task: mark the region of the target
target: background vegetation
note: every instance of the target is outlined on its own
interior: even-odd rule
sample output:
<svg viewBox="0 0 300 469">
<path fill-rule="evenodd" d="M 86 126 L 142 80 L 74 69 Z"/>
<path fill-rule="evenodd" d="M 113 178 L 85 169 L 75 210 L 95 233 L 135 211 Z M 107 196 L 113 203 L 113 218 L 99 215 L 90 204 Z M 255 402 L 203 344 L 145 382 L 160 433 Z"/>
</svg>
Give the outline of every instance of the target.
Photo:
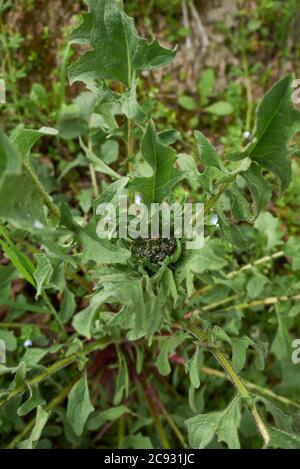
<svg viewBox="0 0 300 469">
<path fill-rule="evenodd" d="M 36 296 L 36 290 L 27 275 L 12 262 L 15 252 L 35 263 L 39 262 L 41 242 L 23 231 L 1 223 L 0 230 L 0 339 L 5 340 L 10 370 L 15 370 L 21 360 L 27 364 L 27 377 L 39 375 L 58 363 L 67 337 L 67 352 L 75 352 L 69 367 L 61 369 L 42 384 L 42 393 L 32 397 L 35 387 L 29 388 L 24 402 L 13 400 L 0 412 L 0 446 L 14 448 L 26 440 L 26 445 L 44 448 L 131 448 L 190 447 L 185 422 L 194 415 L 223 410 L 234 396 L 234 391 L 212 355 L 200 348 L 194 356 L 195 343 L 184 345 L 181 337 L 175 336 L 164 346 L 159 336 L 149 349 L 143 341 L 131 343 L 117 332 L 100 349 L 93 353 L 94 342 L 85 341 L 91 354 L 80 352 L 82 343 L 71 321 L 73 315 L 89 307 L 89 294 L 93 291 L 94 281 L 83 262 L 70 263 L 49 243 L 43 247 L 44 252 L 52 252 L 52 278 L 46 280 L 48 266 L 39 279 L 43 294 Z M 184 137 L 175 144 L 179 153 L 195 153 L 193 131 L 200 130 L 214 143 L 219 152 L 236 152 L 249 141 L 253 129 L 255 107 L 267 90 L 281 77 L 291 72 L 300 78 L 300 10 L 298 0 L 224 1 L 124 0 L 126 13 L 135 18 L 138 32 L 149 39 L 155 34 L 165 46 L 179 46 L 174 63 L 161 70 L 145 72 L 138 88 L 139 102 L 155 121 L 158 129 L 176 128 Z M 78 57 L 81 48 L 67 46 L 69 33 L 80 21 L 79 16 L 87 7 L 82 1 L 0 0 L 0 78 L 5 78 L 7 89 L 7 104 L 0 104 L 1 125 L 10 136 L 20 128 L 53 127 L 59 129 L 59 137 L 47 135 L 34 146 L 32 164 L 44 186 L 57 204 L 68 202 L 76 218 L 87 221 L 91 213 L 93 197 L 107 187 L 111 175 L 92 171 L 77 137 L 89 133 L 87 114 L 89 100 L 81 94 L 85 87 L 79 83 L 68 85 L 67 66 Z M 216 239 L 214 249 L 227 265 L 220 265 L 227 277 L 214 288 L 203 270 L 197 285 L 197 293 L 185 307 L 183 314 L 199 309 L 206 319 L 223 327 L 225 347 L 228 335 L 234 338 L 248 336 L 261 344 L 266 360 L 264 372 L 256 368 L 256 351 L 251 348 L 244 363 L 235 362 L 250 390 L 281 406 L 282 410 L 294 415 L 294 432 L 300 431 L 300 369 L 291 362 L 292 340 L 300 337 L 299 303 L 300 259 L 299 239 L 300 171 L 298 158 L 294 156 L 292 161 L 293 181 L 283 195 L 278 185 L 274 188 L 272 202 L 248 230 L 249 242 L 247 248 L 237 248 Z M 116 136 L 107 143 L 104 136 L 98 136 L 98 157 L 114 170 L 126 173 L 126 147 Z M 81 372 L 86 365 L 91 400 L 84 412 L 90 415 L 83 433 L 70 425 L 75 410 L 66 405 L 70 391 L 84 395 L 86 378 Z M 261 447 L 261 439 L 248 411 L 242 414 L 240 433 L 241 446 L 248 448 Z M 34 444 L 35 409 L 45 401 L 52 412 L 38 444 Z M 24 371 L 19 369 L 12 384 L 10 372 L 0 367 L 0 387 L 14 389 L 23 384 Z M 116 310 L 114 305 L 106 305 L 94 327 Z M 262 410 L 265 420 L 271 425 L 283 415 Z M 213 437 L 208 447 L 221 448 L 224 444 Z M 197 196 L 197 187 L 189 180 L 189 194 Z M 235 345 L 246 351 L 249 343 Z M 179 198 L 185 190 L 180 187 L 176 190 Z M 92 413 L 86 409 L 89 405 L 97 409 Z M 194 366 L 201 372 L 193 375 Z"/>
</svg>

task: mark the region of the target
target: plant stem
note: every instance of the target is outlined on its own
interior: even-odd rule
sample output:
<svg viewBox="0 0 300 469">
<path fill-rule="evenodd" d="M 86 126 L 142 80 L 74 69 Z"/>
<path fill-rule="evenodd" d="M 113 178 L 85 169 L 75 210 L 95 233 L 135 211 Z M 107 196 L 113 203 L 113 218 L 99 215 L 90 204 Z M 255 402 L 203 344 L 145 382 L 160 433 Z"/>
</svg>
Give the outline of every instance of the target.
<svg viewBox="0 0 300 469">
<path fill-rule="evenodd" d="M 286 254 L 282 251 L 280 251 L 268 256 L 265 256 L 253 262 L 246 265 L 235 271 L 233 271 L 226 276 L 230 278 L 234 277 L 240 273 L 246 271 L 251 270 L 253 267 L 261 265 L 270 261 L 273 260 L 277 259 L 284 256 Z"/>
<path fill-rule="evenodd" d="M 99 196 L 99 190 L 97 181 L 96 172 L 92 163 L 91 165 L 90 163 L 89 168 L 91 179 L 92 185 L 93 187 L 94 195 L 97 199 Z"/>
<path fill-rule="evenodd" d="M 183 448 L 187 448 L 187 445 L 183 436 L 180 430 L 177 426 L 174 420 L 162 403 L 160 399 L 158 398 L 157 402 L 166 420 L 173 431 L 174 435 L 175 435 L 182 446 Z"/>
<path fill-rule="evenodd" d="M 81 375 L 79 375 L 76 379 L 71 381 L 65 388 L 63 388 L 59 395 L 54 398 L 45 409 L 49 412 L 53 410 L 61 404 L 62 404 L 67 397 L 73 387 L 79 379 Z M 23 430 L 13 439 L 6 449 L 13 449 L 17 446 L 19 442 L 23 440 L 30 431 L 31 431 L 35 424 L 36 419 L 35 417 L 29 421 L 25 426 Z"/>
<path fill-rule="evenodd" d="M 189 30 L 190 28 L 189 18 L 189 14 L 187 6 L 186 0 L 181 0 L 182 13 L 183 19 L 183 25 L 186 30 Z M 192 47 L 192 43 L 191 39 L 190 34 L 186 36 L 186 49 L 191 49 Z"/>
<path fill-rule="evenodd" d="M 14 244 L 10 239 L 9 235 L 5 229 L 1 224 L 0 226 L 0 235 L 4 237 L 7 242 L 7 246 L 3 246 L 3 243 L 0 238 L 0 244 L 8 255 L 11 261 L 28 282 L 36 288 L 36 283 L 33 275 L 34 273 L 35 267 L 31 260 L 17 248 Z M 63 338 L 67 338 L 67 334 L 65 333 L 64 326 L 56 310 L 52 304 L 46 292 L 47 291 L 42 292 L 42 297 L 59 326 L 63 334 Z M 37 308 L 29 305 L 27 309 L 36 312 Z M 13 307 L 16 303 L 12 303 Z M 10 303 L 7 301 L 8 305 Z"/>
<path fill-rule="evenodd" d="M 299 301 L 300 299 L 300 294 L 292 296 L 270 297 L 268 297 L 260 300 L 256 300 L 248 303 L 242 303 L 234 305 L 233 306 L 236 310 L 240 311 L 246 309 L 252 308 L 253 307 L 265 305 L 266 306 L 274 305 L 280 302 L 295 301 Z M 223 311 L 227 311 L 233 307 L 228 307 L 222 310 Z M 215 307 L 219 306 L 216 302 Z M 232 296 L 231 299 L 233 298 Z"/>
<path fill-rule="evenodd" d="M 0 329 L 19 329 L 23 327 L 30 327 L 37 328 L 43 330 L 49 330 L 49 326 L 43 324 L 43 325 L 38 324 L 34 323 L 25 323 L 27 322 L 21 323 L 6 323 L 0 322 Z"/>
<path fill-rule="evenodd" d="M 253 99 L 252 86 L 251 79 L 249 75 L 249 69 L 248 65 L 247 56 L 245 51 L 243 48 L 242 55 L 242 62 L 244 71 L 245 79 L 245 83 L 247 98 L 247 104 L 246 121 L 245 125 L 246 127 L 245 131 L 250 131 L 251 129 L 251 124 L 253 108 Z"/>
<path fill-rule="evenodd" d="M 63 53 L 62 57 L 62 61 L 60 71 L 60 88 L 59 99 L 58 120 L 60 117 L 61 111 L 63 106 L 65 102 L 66 80 L 66 76 L 67 64 L 69 56 L 71 46 L 68 42 Z"/>
<path fill-rule="evenodd" d="M 45 302 L 54 318 L 62 332 L 64 340 L 68 338 L 68 335 L 67 335 L 63 324 L 55 308 L 52 304 L 45 290 L 42 293 L 42 297 L 44 301 Z"/>
<path fill-rule="evenodd" d="M 29 303 L 18 302 L 11 300 L 4 299 L 2 305 L 5 306 L 12 306 L 16 307 L 17 306 L 19 310 L 24 311 L 27 313 L 47 314 L 50 311 L 43 306 L 39 306 L 33 305 Z"/>
<path fill-rule="evenodd" d="M 123 449 L 124 444 L 125 428 L 125 418 L 123 414 L 119 419 L 118 430 L 118 449 Z"/>
<path fill-rule="evenodd" d="M 44 203 L 49 210 L 50 212 L 55 218 L 60 219 L 60 211 L 56 205 L 54 203 L 52 199 L 45 190 L 40 181 L 38 177 L 31 166 L 27 161 L 23 161 L 23 165 L 33 182 L 41 197 Z"/>
<path fill-rule="evenodd" d="M 267 396 L 274 399 L 283 404 L 294 407 L 298 409 L 300 409 L 300 403 L 295 402 L 283 396 L 278 395 L 276 394 L 272 391 L 261 386 L 255 384 L 249 381 L 244 381 L 248 389 L 251 389 Z M 208 375 L 218 377 L 224 379 L 228 379 L 228 376 L 223 372 L 222 371 L 207 367 L 203 367 L 202 372 Z"/>
<path fill-rule="evenodd" d="M 201 307 L 201 311 L 202 311 L 206 312 L 216 308 L 234 300 L 238 298 L 238 295 L 232 295 L 217 302 L 211 303 L 208 305 Z"/>
<path fill-rule="evenodd" d="M 131 173 L 132 169 L 132 165 L 130 160 L 132 156 L 133 152 L 133 148 L 132 129 L 132 120 L 133 119 L 129 118 L 127 120 L 127 149 L 128 167 L 128 172 Z"/>
<path fill-rule="evenodd" d="M 231 381 L 237 390 L 240 396 L 244 398 L 253 417 L 266 446 L 269 442 L 270 438 L 265 424 L 256 407 L 251 401 L 251 394 L 243 381 L 234 369 L 231 363 L 224 353 L 219 349 L 208 349 L 214 355 L 217 360 L 221 365 L 225 371 L 228 377 Z M 190 323 L 184 323 L 183 326 L 184 327 L 195 336 L 202 342 L 209 343 L 210 339 L 209 335 L 196 327 Z"/>
<path fill-rule="evenodd" d="M 266 446 L 268 445 L 270 441 L 270 437 L 266 426 L 264 422 L 255 405 L 253 405 L 249 407 L 254 420 L 261 435 Z"/>
<path fill-rule="evenodd" d="M 145 394 L 154 422 L 154 424 L 158 433 L 163 449 L 169 449 L 171 448 L 161 423 L 160 417 L 152 400 L 147 394 L 147 390 L 144 390 Z"/>
<path fill-rule="evenodd" d="M 99 194 L 99 189 L 97 179 L 96 172 L 94 167 L 92 163 L 90 164 L 89 165 L 89 169 L 91 180 L 95 198 L 98 198 L 100 193 Z M 88 149 L 92 152 L 93 152 L 91 139 L 89 139 L 88 142 Z M 81 145 L 83 149 L 85 148 Z"/>
<path fill-rule="evenodd" d="M 142 390 L 144 394 L 148 404 L 151 413 L 153 418 L 154 423 L 162 445 L 163 449 L 169 449 L 171 448 L 161 423 L 160 417 L 157 411 L 157 397 L 155 393 L 152 388 L 147 381 L 146 373 L 142 372 L 139 376 L 135 371 L 134 367 L 130 367 L 135 380 Z"/>
<path fill-rule="evenodd" d="M 211 209 L 216 203 L 219 199 L 225 190 L 228 188 L 229 184 L 230 183 L 223 183 L 219 188 L 218 192 L 211 196 L 205 204 L 204 211 L 204 215 L 208 214 Z"/>
<path fill-rule="evenodd" d="M 282 250 L 271 255 L 262 257 L 258 259 L 252 263 L 249 263 L 237 270 L 231 272 L 226 275 L 227 278 L 232 278 L 236 276 L 245 271 L 251 270 L 253 267 L 257 266 L 262 265 L 268 262 L 279 258 L 285 256 L 285 254 Z M 208 285 L 198 290 L 191 295 L 191 299 L 192 298 L 196 296 L 199 296 L 211 290 L 216 285 Z"/>
<path fill-rule="evenodd" d="M 52 375 L 73 363 L 78 359 L 86 356 L 100 348 L 106 346 L 111 342 L 101 339 L 89 344 L 82 349 L 70 355 L 59 360 L 47 368 L 42 372 L 29 380 L 24 381 L 24 383 L 18 386 L 14 389 L 7 392 L 7 394 L 0 398 L 0 408 L 7 404 L 9 402 L 16 397 L 23 394 L 28 388 L 28 386 L 33 386 L 38 385 Z"/>
</svg>

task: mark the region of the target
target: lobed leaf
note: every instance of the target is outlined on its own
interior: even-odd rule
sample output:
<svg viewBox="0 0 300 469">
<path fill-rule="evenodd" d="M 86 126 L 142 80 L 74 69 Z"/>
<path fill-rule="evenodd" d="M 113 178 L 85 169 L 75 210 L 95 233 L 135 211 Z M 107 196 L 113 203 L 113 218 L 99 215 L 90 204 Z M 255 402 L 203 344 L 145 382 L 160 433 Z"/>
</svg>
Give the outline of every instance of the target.
<svg viewBox="0 0 300 469">
<path fill-rule="evenodd" d="M 130 88 L 133 78 L 143 71 L 161 67 L 170 63 L 175 55 L 175 51 L 164 48 L 156 40 L 150 43 L 139 36 L 134 26 L 133 20 L 127 16 L 115 0 L 85 0 L 89 8 L 89 12 L 84 14 L 82 24 L 72 32 L 70 39 L 71 43 L 86 44 L 92 46 L 94 50 L 86 52 L 76 63 L 70 66 L 69 73 L 71 83 L 75 81 L 85 81 L 97 78 L 104 80 L 118 80 Z"/>
</svg>

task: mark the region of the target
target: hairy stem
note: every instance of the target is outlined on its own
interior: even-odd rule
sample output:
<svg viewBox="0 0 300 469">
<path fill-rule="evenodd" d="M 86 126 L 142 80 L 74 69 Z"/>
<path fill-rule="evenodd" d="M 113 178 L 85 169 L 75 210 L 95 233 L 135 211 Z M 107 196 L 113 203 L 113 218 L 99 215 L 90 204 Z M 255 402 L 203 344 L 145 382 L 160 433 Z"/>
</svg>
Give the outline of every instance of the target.
<svg viewBox="0 0 300 469">
<path fill-rule="evenodd" d="M 254 267 L 257 266 L 261 265 L 284 256 L 286 254 L 282 251 L 279 251 L 271 255 L 265 256 L 259 259 L 258 259 L 252 263 L 247 264 L 235 271 L 233 271 L 227 275 L 228 278 L 232 278 L 241 273 L 242 272 L 250 270 Z"/>
<path fill-rule="evenodd" d="M 3 397 L 0 397 L 0 408 L 7 404 L 9 402 L 16 397 L 23 394 L 28 388 L 28 386 L 33 386 L 37 385 L 41 383 L 54 374 L 73 363 L 78 359 L 82 358 L 103 347 L 109 345 L 110 342 L 102 339 L 89 344 L 82 349 L 70 355 L 59 360 L 47 368 L 42 372 L 29 380 L 24 381 L 24 383 L 18 386 L 12 390 L 7 392 Z"/>
<path fill-rule="evenodd" d="M 42 185 L 38 177 L 33 169 L 29 163 L 25 161 L 23 161 L 23 165 L 26 170 L 27 174 L 29 175 L 32 180 L 42 199 L 44 204 L 48 208 L 50 213 L 56 218 L 59 219 L 60 217 L 60 211 Z"/>
<path fill-rule="evenodd" d="M 174 420 L 165 407 L 156 392 L 157 398 L 157 403 L 161 411 L 169 425 L 175 435 L 182 446 L 183 448 L 187 448 L 187 445 L 183 436 L 180 430 L 177 426 Z"/>
<path fill-rule="evenodd" d="M 230 183 L 223 183 L 215 194 L 211 196 L 205 204 L 204 211 L 204 215 L 208 214 L 209 212 L 214 206 L 217 202 L 226 189 L 228 188 L 229 184 Z"/>
<path fill-rule="evenodd" d="M 235 387 L 242 398 L 243 397 L 245 399 L 259 431 L 265 444 L 268 445 L 270 438 L 266 426 L 256 407 L 251 401 L 251 394 L 243 381 L 234 369 L 230 361 L 222 351 L 218 349 L 210 349 L 210 351 L 221 365 L 225 371 L 228 377 Z M 190 332 L 195 336 L 202 342 L 209 343 L 210 339 L 209 335 L 196 327 L 190 323 L 186 323 L 182 325 Z"/>
<path fill-rule="evenodd" d="M 259 431 L 262 437 L 265 444 L 266 445 L 268 445 L 270 441 L 270 437 L 268 431 L 264 422 L 255 405 L 252 405 L 250 408 L 251 413 Z"/>
</svg>

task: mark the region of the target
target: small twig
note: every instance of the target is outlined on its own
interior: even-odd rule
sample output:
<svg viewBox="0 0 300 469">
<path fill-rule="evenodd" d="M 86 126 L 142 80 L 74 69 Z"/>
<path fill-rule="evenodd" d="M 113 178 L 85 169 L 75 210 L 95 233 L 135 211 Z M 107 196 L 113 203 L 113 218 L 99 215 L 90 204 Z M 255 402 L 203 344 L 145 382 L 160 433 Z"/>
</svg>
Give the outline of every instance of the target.
<svg viewBox="0 0 300 469">
<path fill-rule="evenodd" d="M 201 311 L 207 312 L 217 308 L 238 298 L 238 295 L 233 295 L 223 299 L 205 306 L 201 307 Z"/>
</svg>

